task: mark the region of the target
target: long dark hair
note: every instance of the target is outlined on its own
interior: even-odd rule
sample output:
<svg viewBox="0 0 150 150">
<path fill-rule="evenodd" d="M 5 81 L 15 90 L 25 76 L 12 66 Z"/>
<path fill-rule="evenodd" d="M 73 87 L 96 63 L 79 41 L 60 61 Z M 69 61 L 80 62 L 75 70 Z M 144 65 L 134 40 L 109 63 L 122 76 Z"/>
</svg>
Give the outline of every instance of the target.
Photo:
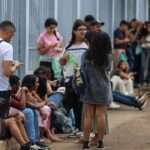
<svg viewBox="0 0 150 150">
<path fill-rule="evenodd" d="M 53 18 L 47 18 L 44 25 L 45 27 L 46 28 L 47 28 L 52 25 L 58 26 L 58 22 Z M 60 40 L 58 36 L 56 31 L 54 31 L 54 34 L 57 40 L 59 41 Z"/>
<path fill-rule="evenodd" d="M 85 22 L 80 19 L 77 19 L 74 23 L 72 29 L 72 36 L 70 41 L 67 47 L 65 48 L 67 49 L 75 43 L 76 38 L 74 32 L 74 31 L 78 31 L 76 30 L 81 26 L 86 26 Z"/>
<path fill-rule="evenodd" d="M 48 80 L 47 75 L 47 69 L 43 67 L 41 67 L 37 68 L 34 72 L 34 76 L 35 74 L 39 79 L 39 86 L 37 90 L 37 92 L 41 99 L 42 98 L 43 99 L 47 93 L 47 78 Z"/>
<path fill-rule="evenodd" d="M 103 65 L 108 63 L 110 54 L 111 54 L 112 49 L 111 42 L 110 38 L 108 34 L 104 32 L 94 32 L 92 33 L 91 42 L 89 44 L 89 52 L 88 50 L 86 59 L 91 61 L 96 65 L 100 67 L 100 66 L 104 66 Z"/>
<path fill-rule="evenodd" d="M 34 75 L 27 75 L 23 78 L 22 83 L 22 87 L 24 87 L 24 86 L 28 88 L 30 90 L 34 90 L 37 77 Z"/>
</svg>

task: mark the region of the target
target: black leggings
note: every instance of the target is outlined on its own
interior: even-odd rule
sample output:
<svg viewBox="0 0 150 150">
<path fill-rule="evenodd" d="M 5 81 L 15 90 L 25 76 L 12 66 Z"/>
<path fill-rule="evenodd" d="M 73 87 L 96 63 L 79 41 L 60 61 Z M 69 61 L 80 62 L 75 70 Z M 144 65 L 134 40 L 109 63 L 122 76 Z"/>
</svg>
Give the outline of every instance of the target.
<svg viewBox="0 0 150 150">
<path fill-rule="evenodd" d="M 73 89 L 71 85 L 67 85 L 66 88 L 66 92 L 65 97 L 63 103 L 64 106 L 68 113 L 69 113 L 70 109 L 73 109 L 75 117 L 75 123 L 76 129 L 77 127 L 80 131 L 81 130 L 81 126 L 82 114 L 82 107 L 83 105 L 81 101 L 80 102 L 80 98 L 79 95 L 76 94 Z"/>
</svg>

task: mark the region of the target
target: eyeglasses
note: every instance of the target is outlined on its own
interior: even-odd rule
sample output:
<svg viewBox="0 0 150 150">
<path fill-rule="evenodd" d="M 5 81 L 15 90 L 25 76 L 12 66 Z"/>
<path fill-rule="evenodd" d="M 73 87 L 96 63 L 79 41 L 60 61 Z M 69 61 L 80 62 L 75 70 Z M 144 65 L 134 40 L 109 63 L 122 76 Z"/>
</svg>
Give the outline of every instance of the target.
<svg viewBox="0 0 150 150">
<path fill-rule="evenodd" d="M 87 31 L 87 29 L 85 28 L 81 28 L 77 29 L 77 31 Z"/>
</svg>

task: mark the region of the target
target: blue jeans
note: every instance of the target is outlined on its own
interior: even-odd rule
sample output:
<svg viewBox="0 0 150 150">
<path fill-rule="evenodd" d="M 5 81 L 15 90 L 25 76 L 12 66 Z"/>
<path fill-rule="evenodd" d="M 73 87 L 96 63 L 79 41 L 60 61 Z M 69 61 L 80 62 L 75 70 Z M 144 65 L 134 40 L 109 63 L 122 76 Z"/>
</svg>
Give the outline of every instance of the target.
<svg viewBox="0 0 150 150">
<path fill-rule="evenodd" d="M 52 95 L 48 97 L 48 101 L 54 102 L 57 107 L 59 107 L 63 106 L 63 102 L 62 104 L 64 97 L 64 95 L 58 92 L 57 92 Z"/>
<path fill-rule="evenodd" d="M 30 142 L 35 143 L 38 141 L 39 141 L 40 137 L 39 129 L 38 124 L 38 118 L 36 112 L 36 110 L 34 109 L 29 108 L 25 108 L 23 111 L 23 112 L 25 116 L 25 127 L 28 137 L 30 141 Z"/>
<path fill-rule="evenodd" d="M 128 96 L 116 91 L 114 91 L 112 92 L 114 101 L 116 102 L 130 106 L 136 107 L 139 108 L 140 106 L 140 105 L 136 98 L 132 96 Z"/>
</svg>

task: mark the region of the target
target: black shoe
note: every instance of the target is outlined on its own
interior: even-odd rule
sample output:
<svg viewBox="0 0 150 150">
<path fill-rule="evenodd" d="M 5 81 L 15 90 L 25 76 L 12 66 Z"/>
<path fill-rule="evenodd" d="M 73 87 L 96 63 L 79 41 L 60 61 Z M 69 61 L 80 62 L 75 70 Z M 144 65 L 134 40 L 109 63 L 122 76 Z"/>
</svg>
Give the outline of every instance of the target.
<svg viewBox="0 0 150 150">
<path fill-rule="evenodd" d="M 89 145 L 89 141 L 84 141 L 83 144 L 83 150 L 89 150 L 90 149 Z"/>
<path fill-rule="evenodd" d="M 103 149 L 104 147 L 103 141 L 99 141 L 97 145 L 97 150 Z"/>
<path fill-rule="evenodd" d="M 30 150 L 31 143 L 30 142 L 23 145 L 22 144 L 20 150 Z"/>
</svg>

